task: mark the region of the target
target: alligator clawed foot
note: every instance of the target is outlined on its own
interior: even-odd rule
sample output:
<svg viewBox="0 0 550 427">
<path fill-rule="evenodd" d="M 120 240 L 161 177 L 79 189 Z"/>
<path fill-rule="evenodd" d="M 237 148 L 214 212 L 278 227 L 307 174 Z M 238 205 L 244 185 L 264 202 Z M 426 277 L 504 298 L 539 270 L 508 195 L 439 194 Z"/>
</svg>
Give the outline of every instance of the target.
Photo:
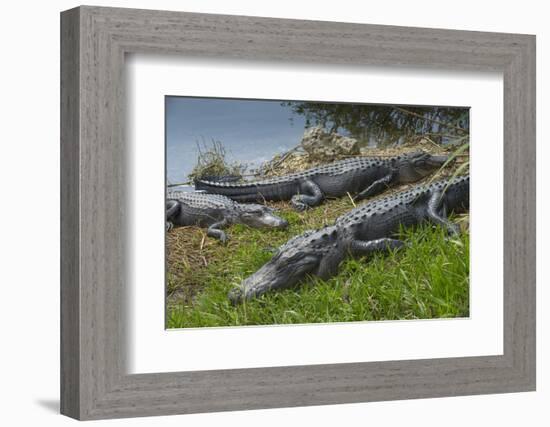
<svg viewBox="0 0 550 427">
<path fill-rule="evenodd" d="M 244 298 L 244 293 L 242 289 L 243 288 L 237 287 L 232 289 L 231 289 L 228 294 L 228 298 L 231 304 L 235 306 L 242 302 Z"/>
<path fill-rule="evenodd" d="M 450 235 L 456 237 L 460 235 L 461 230 L 459 225 L 455 224 L 453 224 L 449 231 Z"/>
<path fill-rule="evenodd" d="M 166 223 L 166 230 L 167 232 L 171 231 L 174 227 L 173 223 L 168 221 Z"/>
<path fill-rule="evenodd" d="M 452 240 L 459 237 L 461 232 L 461 227 L 457 224 L 452 223 L 447 225 L 447 230 L 446 228 L 447 234 L 447 238 L 446 236 L 445 240 Z"/>
<path fill-rule="evenodd" d="M 309 207 L 308 205 L 304 203 L 298 198 L 293 197 L 291 200 L 291 204 L 293 208 L 297 211 L 301 212 L 306 211 Z"/>
<path fill-rule="evenodd" d="M 413 244 L 409 241 L 404 241 L 402 246 L 399 248 L 396 249 L 411 249 L 413 248 Z"/>
</svg>

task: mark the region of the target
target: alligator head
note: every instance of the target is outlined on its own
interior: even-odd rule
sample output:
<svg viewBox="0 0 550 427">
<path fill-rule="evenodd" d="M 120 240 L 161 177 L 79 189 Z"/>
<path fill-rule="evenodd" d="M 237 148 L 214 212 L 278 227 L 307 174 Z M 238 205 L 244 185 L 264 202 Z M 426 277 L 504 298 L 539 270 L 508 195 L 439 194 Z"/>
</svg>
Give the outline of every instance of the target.
<svg viewBox="0 0 550 427">
<path fill-rule="evenodd" d="M 327 279 L 335 274 L 339 264 L 344 257 L 345 253 L 340 244 L 338 230 L 334 225 L 317 231 L 308 231 L 290 240 L 284 245 L 280 247 L 277 254 L 257 271 L 242 282 L 240 286 L 230 291 L 228 296 L 231 302 L 235 304 L 261 295 L 269 291 L 294 287 L 308 276 L 318 276 L 323 279 Z"/>
<path fill-rule="evenodd" d="M 258 228 L 271 228 L 282 229 L 288 227 L 288 222 L 284 219 L 276 215 L 274 209 L 260 204 L 239 204 L 239 218 L 241 222 L 251 227 Z"/>
<path fill-rule="evenodd" d="M 396 166 L 399 170 L 399 182 L 403 183 L 414 182 L 434 172 L 438 168 L 442 166 L 448 159 L 448 156 L 444 155 L 434 155 L 421 151 L 417 151 L 398 157 Z"/>
</svg>

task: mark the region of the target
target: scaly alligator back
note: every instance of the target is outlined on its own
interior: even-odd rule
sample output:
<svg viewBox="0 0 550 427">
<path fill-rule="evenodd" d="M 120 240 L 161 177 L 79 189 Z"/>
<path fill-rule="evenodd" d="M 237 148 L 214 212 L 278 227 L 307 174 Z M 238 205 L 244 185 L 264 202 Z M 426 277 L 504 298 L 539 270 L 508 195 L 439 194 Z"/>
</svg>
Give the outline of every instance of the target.
<svg viewBox="0 0 550 427">
<path fill-rule="evenodd" d="M 452 212 L 458 213 L 463 212 L 469 208 L 469 175 L 457 177 L 451 180 L 444 179 L 425 186 L 416 186 L 411 189 L 371 201 L 356 208 L 338 218 L 334 223 L 353 240 L 368 241 L 391 236 L 397 232 L 401 226 L 407 227 L 414 226 L 426 221 L 431 221 L 447 227 L 452 231 L 456 231 L 456 227 L 445 219 L 447 215 Z"/>
<path fill-rule="evenodd" d="M 231 219 L 237 215 L 237 203 L 229 198 L 222 195 L 175 191 L 168 194 L 167 198 L 167 202 L 172 201 L 179 203 L 179 208 L 177 214 L 166 220 L 177 226 L 182 226 L 197 225 L 203 227 L 209 226 L 221 220 L 225 217 L 231 216 Z"/>
</svg>

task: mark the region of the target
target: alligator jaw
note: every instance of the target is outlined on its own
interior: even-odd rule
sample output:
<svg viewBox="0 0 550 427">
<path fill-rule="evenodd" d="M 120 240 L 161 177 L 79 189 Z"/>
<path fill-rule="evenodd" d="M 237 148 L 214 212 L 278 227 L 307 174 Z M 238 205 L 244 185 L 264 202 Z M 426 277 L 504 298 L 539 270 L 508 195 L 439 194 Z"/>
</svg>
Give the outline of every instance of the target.
<svg viewBox="0 0 550 427">
<path fill-rule="evenodd" d="M 284 287 L 285 284 L 282 276 L 278 275 L 276 265 L 270 261 L 259 270 L 242 282 L 240 286 L 233 289 L 229 292 L 228 297 L 230 301 L 234 305 L 261 295 L 273 288 Z"/>
<path fill-rule="evenodd" d="M 445 155 L 433 155 L 423 152 L 417 152 L 419 153 L 414 153 L 400 162 L 399 169 L 399 183 L 407 183 L 414 182 L 432 173 L 445 164 L 449 157 Z"/>
<path fill-rule="evenodd" d="M 239 204 L 238 207 L 240 221 L 248 226 L 256 228 L 261 228 L 284 229 L 289 225 L 285 219 L 276 215 L 274 209 L 263 205 L 251 204 Z"/>
<path fill-rule="evenodd" d="M 337 266 L 343 257 L 343 252 L 338 245 L 339 236 L 336 227 L 330 226 L 317 231 L 310 230 L 290 240 L 284 245 L 280 247 L 277 254 L 257 271 L 242 282 L 240 286 L 232 290 L 228 296 L 232 303 L 237 303 L 260 296 L 266 292 L 294 287 L 304 280 L 308 276 L 318 276 L 324 279 L 330 277 L 335 269 L 330 267 Z"/>
<path fill-rule="evenodd" d="M 291 254 L 285 253 L 279 253 L 257 271 L 242 282 L 240 286 L 230 291 L 228 297 L 233 304 L 237 304 L 246 300 L 258 297 L 271 290 L 286 289 L 294 286 L 304 279 L 308 274 L 313 273 L 317 270 L 320 257 L 291 250 Z"/>
<path fill-rule="evenodd" d="M 282 229 L 286 228 L 289 224 L 285 219 L 271 213 L 264 213 L 259 220 L 259 225 L 267 228 Z"/>
<path fill-rule="evenodd" d="M 441 167 L 449 158 L 449 156 L 443 155 L 432 155 L 427 161 L 427 162 L 430 166 L 437 167 Z"/>
</svg>

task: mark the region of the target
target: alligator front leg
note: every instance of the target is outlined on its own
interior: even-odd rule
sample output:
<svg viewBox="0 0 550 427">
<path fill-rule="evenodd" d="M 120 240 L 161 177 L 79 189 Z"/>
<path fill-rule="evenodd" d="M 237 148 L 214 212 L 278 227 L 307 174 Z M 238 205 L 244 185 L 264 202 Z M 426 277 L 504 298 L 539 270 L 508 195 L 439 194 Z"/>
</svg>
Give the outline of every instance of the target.
<svg viewBox="0 0 550 427">
<path fill-rule="evenodd" d="M 171 221 L 172 217 L 178 213 L 180 209 L 180 203 L 175 200 L 168 200 L 167 202 L 166 217 L 166 231 L 171 231 L 174 226 L 173 221 Z"/>
<path fill-rule="evenodd" d="M 458 235 L 460 231 L 460 227 L 456 224 L 453 223 L 446 218 L 446 209 L 444 205 L 442 207 L 442 201 L 443 197 L 442 193 L 438 191 L 433 193 L 428 202 L 428 207 L 427 211 L 428 219 L 432 222 L 445 228 L 449 234 L 454 235 Z"/>
<path fill-rule="evenodd" d="M 225 232 L 220 229 L 228 225 L 228 221 L 224 218 L 224 219 L 209 226 L 207 230 L 207 236 L 219 239 L 221 242 L 225 244 L 229 238 Z"/>
<path fill-rule="evenodd" d="M 388 238 L 379 238 L 381 239 L 369 240 L 371 241 L 355 240 L 351 242 L 350 249 L 352 254 L 357 256 L 368 255 L 374 252 L 383 252 L 401 248 L 406 244 L 404 241 L 396 239 Z"/>
<path fill-rule="evenodd" d="M 391 172 L 391 173 L 378 180 L 373 183 L 368 187 L 356 195 L 354 198 L 355 201 L 359 201 L 373 196 L 381 193 L 387 189 L 395 180 L 397 176 L 396 172 Z"/>
<path fill-rule="evenodd" d="M 311 180 L 306 180 L 300 183 L 300 191 L 304 193 L 295 195 L 291 198 L 291 203 L 294 208 L 299 211 L 303 211 L 311 207 L 319 205 L 323 199 L 324 196 L 321 190 L 317 184 Z"/>
</svg>

